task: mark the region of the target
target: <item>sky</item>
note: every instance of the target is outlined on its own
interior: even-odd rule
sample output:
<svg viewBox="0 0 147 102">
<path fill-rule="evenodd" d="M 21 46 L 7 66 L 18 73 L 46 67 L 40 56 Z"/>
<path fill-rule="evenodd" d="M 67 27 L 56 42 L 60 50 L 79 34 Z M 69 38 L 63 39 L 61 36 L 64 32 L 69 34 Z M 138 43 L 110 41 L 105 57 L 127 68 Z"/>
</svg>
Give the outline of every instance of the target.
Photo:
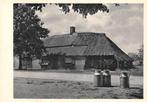
<svg viewBox="0 0 147 102">
<path fill-rule="evenodd" d="M 61 10 L 58 6 L 54 5 L 50 5 L 48 4 L 47 6 L 43 8 L 42 12 L 38 12 L 36 13 L 41 19 L 44 23 L 43 27 L 48 28 L 50 31 L 49 36 L 69 33 L 70 29 L 69 30 L 70 26 L 75 26 L 76 28 L 76 32 L 91 32 L 104 33 L 118 46 L 125 52 L 127 53 L 131 52 L 136 53 L 138 52 L 138 50 L 143 43 L 143 4 L 122 4 L 119 6 L 114 6 L 114 4 L 105 4 L 109 9 L 109 13 L 99 12 L 93 15 L 88 15 L 86 19 L 82 17 L 83 16 L 79 14 L 72 11 L 70 13 L 66 14 L 63 12 Z"/>
</svg>

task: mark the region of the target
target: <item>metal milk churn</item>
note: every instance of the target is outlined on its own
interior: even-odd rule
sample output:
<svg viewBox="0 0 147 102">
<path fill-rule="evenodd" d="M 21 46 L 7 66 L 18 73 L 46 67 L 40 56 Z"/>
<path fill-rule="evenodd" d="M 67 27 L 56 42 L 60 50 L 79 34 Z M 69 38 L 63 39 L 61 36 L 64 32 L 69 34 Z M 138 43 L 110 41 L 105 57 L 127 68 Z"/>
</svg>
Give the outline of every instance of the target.
<svg viewBox="0 0 147 102">
<path fill-rule="evenodd" d="M 104 70 L 102 76 L 103 74 L 103 86 L 106 87 L 110 87 L 111 85 L 111 78 L 110 71 L 108 70 Z"/>
<path fill-rule="evenodd" d="M 102 75 L 101 71 L 96 69 L 94 73 L 94 86 L 99 87 L 103 86 L 102 85 Z"/>
<path fill-rule="evenodd" d="M 129 88 L 129 76 L 130 76 L 128 72 L 122 72 L 120 76 L 120 87 L 123 88 Z"/>
</svg>

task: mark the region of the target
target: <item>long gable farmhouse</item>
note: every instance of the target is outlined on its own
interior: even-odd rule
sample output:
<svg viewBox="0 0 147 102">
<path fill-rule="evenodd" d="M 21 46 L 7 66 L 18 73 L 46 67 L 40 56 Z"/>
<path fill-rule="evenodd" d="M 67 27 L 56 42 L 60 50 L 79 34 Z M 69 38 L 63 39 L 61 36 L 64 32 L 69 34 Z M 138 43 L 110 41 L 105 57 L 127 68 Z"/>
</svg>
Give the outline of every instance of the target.
<svg viewBox="0 0 147 102">
<path fill-rule="evenodd" d="M 114 70 L 117 68 L 123 69 L 127 69 L 131 67 L 132 65 L 132 59 L 125 53 L 111 40 L 103 33 L 83 32 L 75 32 L 75 27 L 70 27 L 70 32 L 69 34 L 59 35 L 55 35 L 50 37 L 44 42 L 47 52 L 47 54 L 46 55 L 42 57 L 42 65 L 41 63 L 42 68 L 47 69 L 72 69 L 81 70 L 93 68 L 103 69 L 107 69 Z"/>
</svg>

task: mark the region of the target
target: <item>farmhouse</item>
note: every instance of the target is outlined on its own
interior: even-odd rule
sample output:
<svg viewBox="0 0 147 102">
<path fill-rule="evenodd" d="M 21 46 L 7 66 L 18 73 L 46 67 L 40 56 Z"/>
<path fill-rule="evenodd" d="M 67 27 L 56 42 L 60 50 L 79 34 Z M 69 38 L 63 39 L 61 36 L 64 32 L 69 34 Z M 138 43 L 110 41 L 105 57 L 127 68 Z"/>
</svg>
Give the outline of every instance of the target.
<svg viewBox="0 0 147 102">
<path fill-rule="evenodd" d="M 132 59 L 125 53 L 111 40 L 103 33 L 83 32 L 77 32 L 75 31 L 75 27 L 70 27 L 70 32 L 69 34 L 59 35 L 55 35 L 48 38 L 44 43 L 46 47 L 47 53 L 46 55 L 42 56 L 42 60 L 41 67 L 44 69 L 70 69 L 81 70 L 93 68 L 103 69 L 107 69 L 114 70 L 117 68 L 123 69 L 127 69 L 131 67 L 132 65 Z"/>
</svg>

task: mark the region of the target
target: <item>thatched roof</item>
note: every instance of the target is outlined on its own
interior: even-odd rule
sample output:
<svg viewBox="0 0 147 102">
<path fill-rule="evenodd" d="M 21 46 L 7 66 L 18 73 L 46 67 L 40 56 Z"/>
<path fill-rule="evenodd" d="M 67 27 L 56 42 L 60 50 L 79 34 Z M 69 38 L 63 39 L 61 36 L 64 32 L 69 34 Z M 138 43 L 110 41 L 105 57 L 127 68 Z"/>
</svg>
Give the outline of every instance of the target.
<svg viewBox="0 0 147 102">
<path fill-rule="evenodd" d="M 44 43 L 47 48 L 48 54 L 64 54 L 68 56 L 100 56 L 104 55 L 105 56 L 110 55 L 114 55 L 117 60 L 125 60 L 130 61 L 131 59 L 128 55 L 123 52 L 117 45 L 104 34 L 102 33 L 95 33 L 87 32 L 83 32 L 81 33 L 72 33 L 74 34 L 55 35 L 48 38 L 50 39 L 45 40 L 45 43 Z"/>
</svg>

